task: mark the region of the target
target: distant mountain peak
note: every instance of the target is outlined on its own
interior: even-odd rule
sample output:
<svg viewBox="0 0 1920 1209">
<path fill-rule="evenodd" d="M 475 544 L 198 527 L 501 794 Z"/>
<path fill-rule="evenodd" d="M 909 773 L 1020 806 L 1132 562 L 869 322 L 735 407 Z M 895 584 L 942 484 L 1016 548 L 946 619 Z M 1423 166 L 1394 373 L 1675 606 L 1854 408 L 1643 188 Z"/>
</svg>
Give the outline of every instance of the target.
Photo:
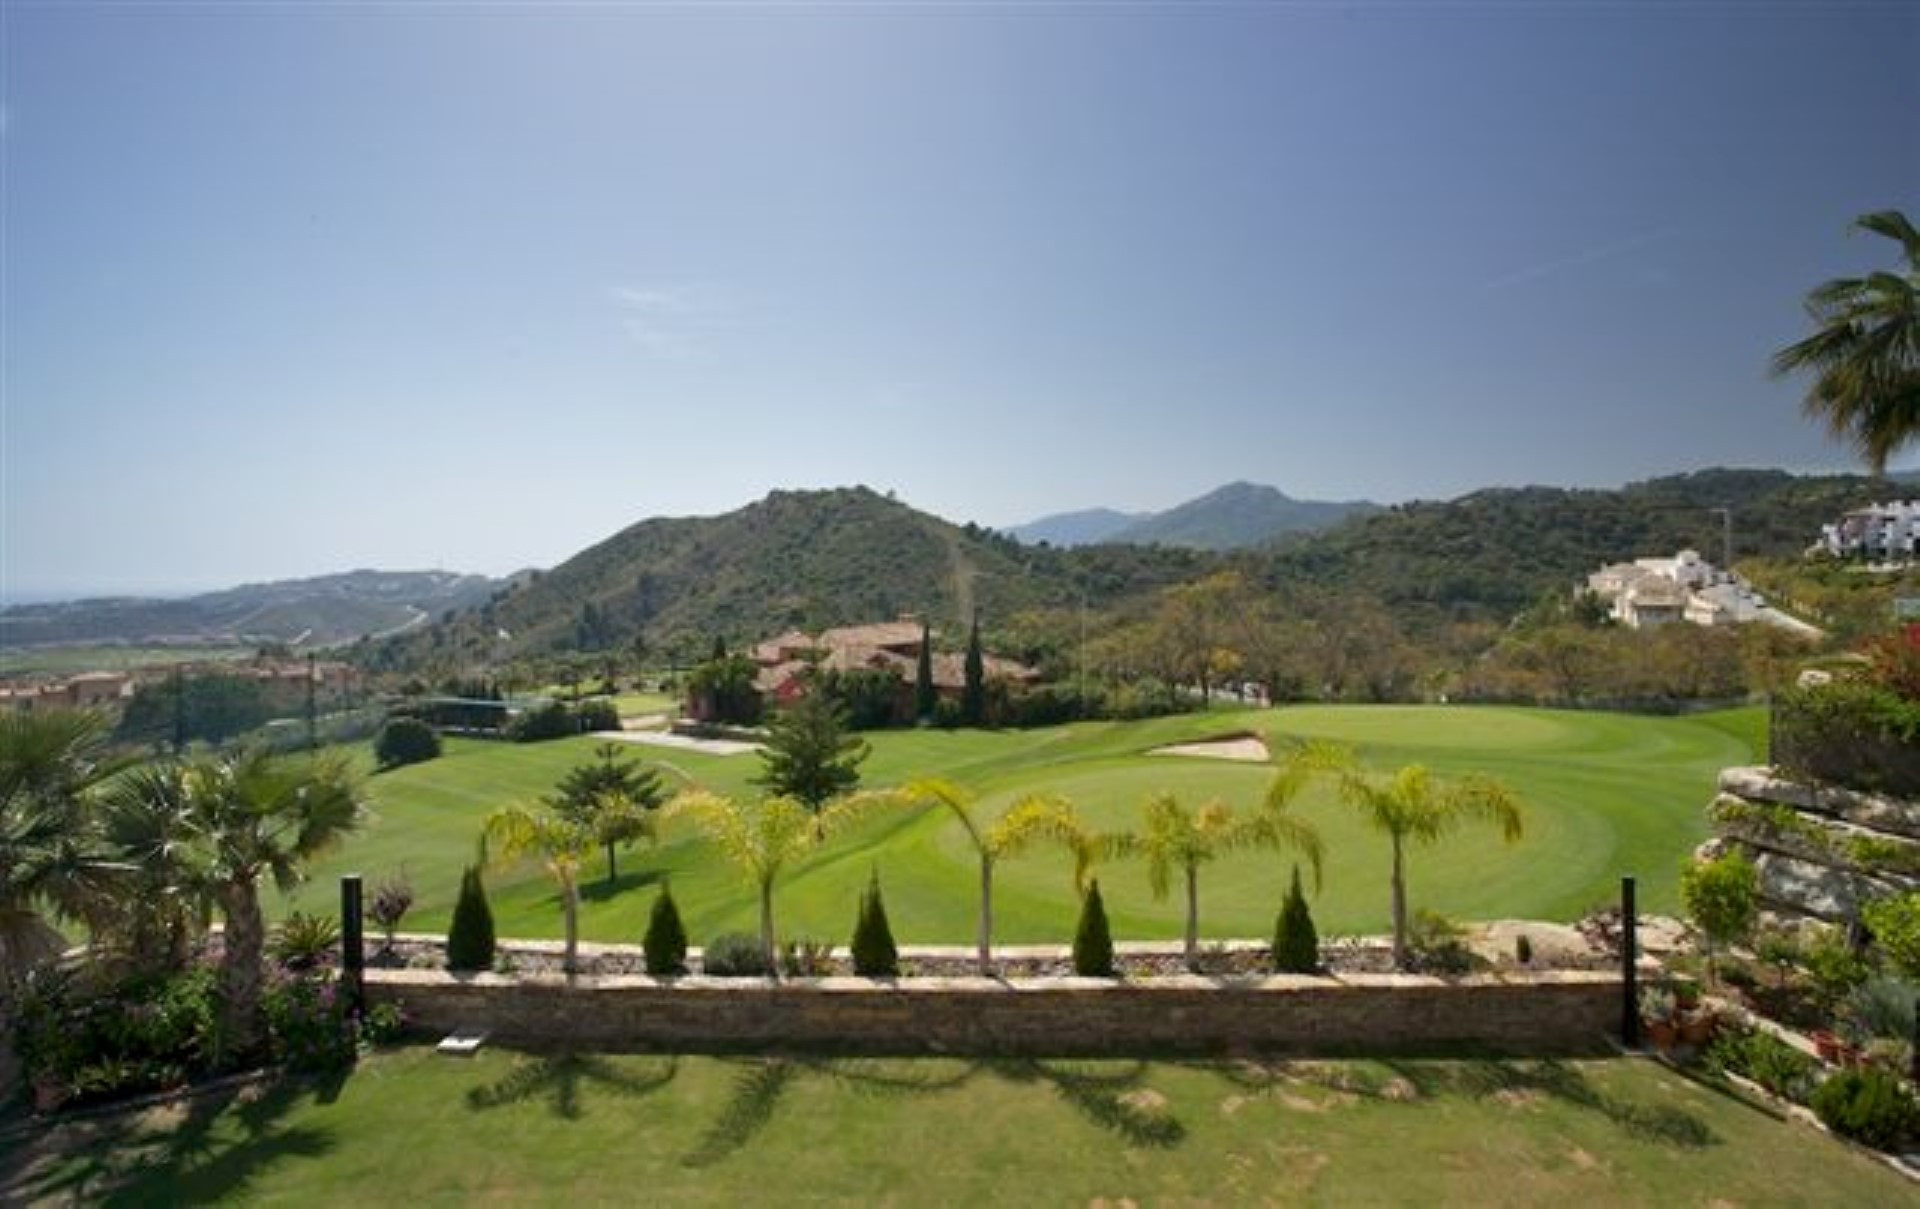
<svg viewBox="0 0 1920 1209">
<path fill-rule="evenodd" d="M 1271 486 L 1238 479 L 1163 512 L 1130 516 L 1108 509 L 1095 509 L 1047 517 L 1009 530 L 1011 535 L 1030 544 L 1042 541 L 1065 546 L 1108 542 L 1221 550 L 1259 545 L 1285 535 L 1323 530 L 1355 515 L 1379 510 L 1379 506 L 1366 501 L 1330 502 L 1297 499 Z"/>
</svg>

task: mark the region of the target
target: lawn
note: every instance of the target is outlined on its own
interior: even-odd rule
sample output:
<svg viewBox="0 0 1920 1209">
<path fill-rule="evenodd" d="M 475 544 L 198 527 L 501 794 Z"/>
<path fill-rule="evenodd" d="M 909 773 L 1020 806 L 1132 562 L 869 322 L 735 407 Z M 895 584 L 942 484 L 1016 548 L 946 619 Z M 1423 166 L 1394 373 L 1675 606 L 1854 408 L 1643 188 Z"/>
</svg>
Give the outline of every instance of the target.
<svg viewBox="0 0 1920 1209">
<path fill-rule="evenodd" d="M 545 1057 L 490 1050 L 463 1061 L 416 1048 L 382 1053 L 334 1084 L 292 1082 L 217 1091 L 183 1106 L 0 1134 L 0 1202 L 146 1205 L 231 1200 L 284 1204 L 657 1203 L 752 1204 L 774 1202 L 1009 1204 L 1227 1203 L 1892 1205 L 1914 1202 L 1913 1186 L 1872 1159 L 1643 1060 L 1539 1061 L 1422 1058 L 1358 1062 L 977 1061 L 631 1056 Z"/>
<path fill-rule="evenodd" d="M 1260 799 L 1271 773 L 1264 766 L 1144 754 L 1165 743 L 1252 728 L 1277 744 L 1308 737 L 1349 741 L 1380 769 L 1418 761 L 1449 775 L 1478 770 L 1506 779 L 1527 802 L 1527 835 L 1509 847 L 1487 830 L 1467 830 L 1410 858 L 1412 901 L 1457 917 L 1570 919 L 1616 895 L 1620 874 L 1637 873 L 1646 910 L 1674 910 L 1678 865 L 1706 833 L 1704 814 L 1719 767 L 1753 761 L 1760 711 L 1675 718 L 1494 708 L 1398 707 L 1300 707 L 1002 732 L 908 731 L 874 735 L 864 780 L 877 787 L 936 772 L 977 789 L 989 816 L 1025 792 L 1063 793 L 1099 828 L 1136 827 L 1143 798 L 1164 789 L 1194 804 L 1212 796 L 1246 807 Z M 442 759 L 371 778 L 377 820 L 343 850 L 325 858 L 292 906 L 333 911 L 338 873 L 359 870 L 371 885 L 403 869 L 419 895 L 405 927 L 429 932 L 446 927 L 461 865 L 474 859 L 480 822 L 495 805 L 537 800 L 571 765 L 592 758 L 592 739 L 526 745 L 453 741 Z M 876 816 L 782 878 L 775 903 L 782 934 L 847 943 L 860 887 L 878 869 L 896 936 L 904 943 L 964 943 L 972 938 L 978 874 L 964 831 L 944 813 L 902 809 Z M 624 852 L 617 881 L 607 883 L 600 863 L 589 868 L 581 926 L 587 939 L 637 942 L 659 879 L 669 877 L 695 943 L 757 925 L 753 897 L 690 829 L 673 827 L 653 846 Z M 1326 883 L 1312 905 L 1323 936 L 1381 932 L 1387 925 L 1388 847 L 1324 789 L 1315 789 L 1295 806 L 1326 835 Z M 1076 913 L 1068 861 L 1057 850 L 1040 849 L 1004 863 L 996 874 L 996 934 L 1002 942 L 1065 942 Z M 1205 869 L 1200 883 L 1203 936 L 1244 938 L 1269 935 L 1292 857 L 1257 852 L 1235 854 Z M 1098 870 L 1115 933 L 1121 939 L 1172 939 L 1180 933 L 1180 903 L 1152 900 L 1142 866 L 1122 863 Z M 551 881 L 532 863 L 489 875 L 491 900 L 502 935 L 557 937 L 561 916 Z M 635 746 L 634 755 L 666 764 L 670 783 L 693 781 L 719 792 L 751 795 L 759 761 L 751 755 L 724 758 Z"/>
</svg>

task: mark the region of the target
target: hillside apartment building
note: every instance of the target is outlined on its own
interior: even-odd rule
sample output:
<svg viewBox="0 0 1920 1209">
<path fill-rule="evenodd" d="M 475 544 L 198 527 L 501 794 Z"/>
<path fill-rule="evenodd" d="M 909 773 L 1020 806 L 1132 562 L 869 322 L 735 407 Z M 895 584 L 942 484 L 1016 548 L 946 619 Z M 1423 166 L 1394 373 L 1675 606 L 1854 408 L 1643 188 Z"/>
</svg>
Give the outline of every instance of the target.
<svg viewBox="0 0 1920 1209">
<path fill-rule="evenodd" d="M 1823 526 L 1819 548 L 1837 558 L 1857 558 L 1880 564 L 1911 564 L 1920 554 L 1920 500 L 1905 500 L 1873 505 L 1846 513 L 1839 521 Z"/>
<path fill-rule="evenodd" d="M 1670 558 L 1649 558 L 1609 565 L 1587 577 L 1585 587 L 1609 606 L 1609 614 L 1617 621 L 1636 629 L 1681 622 L 1707 627 L 1758 622 L 1772 625 L 1813 639 L 1821 635 L 1820 629 L 1772 607 L 1751 584 L 1732 572 L 1707 563 L 1695 550 L 1682 550 Z"/>
</svg>

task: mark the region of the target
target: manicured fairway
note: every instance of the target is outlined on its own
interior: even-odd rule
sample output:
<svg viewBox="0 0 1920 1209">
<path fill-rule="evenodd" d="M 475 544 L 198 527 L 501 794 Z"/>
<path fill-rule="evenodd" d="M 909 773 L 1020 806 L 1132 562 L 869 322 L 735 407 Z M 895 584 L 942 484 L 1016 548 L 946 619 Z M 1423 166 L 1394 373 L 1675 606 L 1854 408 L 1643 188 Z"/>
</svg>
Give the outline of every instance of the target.
<svg viewBox="0 0 1920 1209">
<path fill-rule="evenodd" d="M 1802 1125 L 1784 1123 L 1644 1060 L 1540 1061 L 1401 1059 L 1372 1062 L 1103 1062 L 530 1056 L 490 1050 L 463 1061 L 412 1048 L 367 1059 L 342 1082 L 231 1089 L 146 1114 L 0 1134 L 0 1201 L 11 1203 L 201 1204 L 217 1200 L 307 1205 L 546 1204 L 1018 1204 L 1903 1205 L 1917 1198 L 1903 1177 Z"/>
<path fill-rule="evenodd" d="M 1673 910 L 1678 864 L 1706 834 L 1703 812 L 1721 766 L 1752 761 L 1758 710 L 1685 718 L 1460 707 L 1303 707 L 1228 712 L 1127 724 L 1093 723 L 1024 732 L 901 732 L 876 735 L 864 779 L 872 787 L 937 773 L 976 788 L 990 817 L 1023 793 L 1063 793 L 1100 829 L 1134 828 L 1143 798 L 1164 789 L 1193 804 L 1217 796 L 1240 808 L 1257 803 L 1271 774 L 1265 766 L 1143 754 L 1158 745 L 1239 730 L 1262 731 L 1276 748 L 1301 737 L 1345 740 L 1382 770 L 1420 761 L 1447 775 L 1479 771 L 1507 779 L 1528 804 L 1526 838 L 1511 847 L 1471 827 L 1410 859 L 1413 902 L 1462 918 L 1570 919 L 1615 896 L 1621 873 L 1639 875 L 1646 909 Z M 328 860 L 293 905 L 332 911 L 337 873 L 357 869 L 372 884 L 404 867 L 419 896 L 408 930 L 444 928 L 462 864 L 473 859 L 481 819 L 497 804 L 538 799 L 573 764 L 592 758 L 593 740 L 529 745 L 453 742 L 443 759 L 372 778 L 378 821 Z M 903 943 L 965 943 L 972 938 L 978 870 L 961 827 L 939 812 L 902 810 L 879 815 L 781 878 L 776 907 L 781 933 L 846 943 L 860 887 L 878 869 L 896 935 Z M 619 882 L 606 886 L 602 864 L 591 865 L 581 926 L 588 939 L 636 941 L 660 876 L 669 876 L 696 945 L 722 930 L 753 930 L 757 919 L 752 895 L 690 830 L 676 826 L 655 846 L 623 852 Z M 1324 789 L 1314 789 L 1294 807 L 1322 827 L 1329 853 L 1324 889 L 1312 904 L 1323 936 L 1378 933 L 1387 925 L 1388 848 Z M 1041 848 L 1004 864 L 996 876 L 997 940 L 1060 943 L 1070 937 L 1075 908 L 1068 861 L 1055 849 Z M 1202 935 L 1220 938 L 1269 935 L 1292 856 L 1257 852 L 1235 854 L 1203 870 L 1201 885 Z M 1141 865 L 1117 863 L 1098 870 L 1117 938 L 1173 939 L 1180 929 L 1180 903 L 1152 901 Z M 558 936 L 561 918 L 552 884 L 536 865 L 490 874 L 489 888 L 502 935 Z M 752 796 L 759 763 L 753 755 L 722 758 L 674 751 L 663 755 L 672 783 L 692 780 L 723 793 Z M 660 749 L 634 747 L 635 756 L 652 759 Z"/>
</svg>

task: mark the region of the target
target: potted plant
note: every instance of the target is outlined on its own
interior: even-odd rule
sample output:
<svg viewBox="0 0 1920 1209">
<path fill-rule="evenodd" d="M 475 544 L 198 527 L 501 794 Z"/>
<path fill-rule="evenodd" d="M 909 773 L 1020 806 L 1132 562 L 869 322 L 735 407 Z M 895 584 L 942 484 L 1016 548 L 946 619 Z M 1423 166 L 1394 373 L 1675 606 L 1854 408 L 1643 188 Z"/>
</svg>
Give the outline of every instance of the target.
<svg viewBox="0 0 1920 1209">
<path fill-rule="evenodd" d="M 1664 986 L 1651 985 L 1642 989 L 1639 996 L 1639 1009 L 1646 1041 L 1662 1052 L 1670 1050 L 1677 1040 L 1676 1001 L 1672 990 Z"/>
<path fill-rule="evenodd" d="M 1717 1029 L 1718 1015 L 1711 1009 L 1704 1009 L 1697 1006 L 1679 1013 L 1677 1023 L 1679 1041 L 1683 1044 L 1698 1049 L 1710 1043 Z"/>
</svg>

